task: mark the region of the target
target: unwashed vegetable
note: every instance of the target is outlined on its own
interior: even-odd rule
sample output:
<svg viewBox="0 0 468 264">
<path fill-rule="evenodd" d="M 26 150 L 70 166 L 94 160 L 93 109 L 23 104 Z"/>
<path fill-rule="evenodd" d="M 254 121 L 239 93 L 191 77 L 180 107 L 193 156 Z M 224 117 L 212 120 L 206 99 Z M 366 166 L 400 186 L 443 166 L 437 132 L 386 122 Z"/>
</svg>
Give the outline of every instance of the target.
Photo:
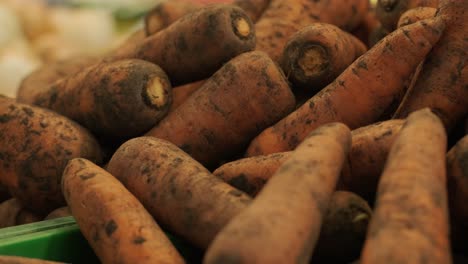
<svg viewBox="0 0 468 264">
<path fill-rule="evenodd" d="M 389 31 L 393 31 L 396 27 L 401 15 L 406 11 L 418 7 L 431 7 L 435 8 L 438 6 L 439 0 L 378 0 L 376 8 L 377 17 L 381 22 L 384 28 Z"/>
<path fill-rule="evenodd" d="M 26 208 L 36 213 L 45 214 L 65 204 L 60 188 L 60 181 L 64 168 L 69 160 L 78 157 L 85 157 L 97 163 L 101 163 L 102 157 L 100 148 L 94 137 L 85 129 L 67 118 L 45 109 L 20 103 L 5 99 L 0 99 L 0 180 L 1 184 L 8 187 L 13 197 L 18 198 Z"/>
<path fill-rule="evenodd" d="M 107 166 L 107 170 L 125 185 L 125 187 L 137 197 L 158 223 L 166 227 L 170 231 L 196 246 L 205 250 L 218 232 L 236 215 L 250 204 L 251 198 L 242 192 L 221 181 L 183 151 L 167 141 L 151 137 L 140 137 L 126 141 L 115 153 Z"/>
<path fill-rule="evenodd" d="M 425 60 L 417 80 L 413 88 L 409 90 L 407 95 L 395 115 L 396 118 L 404 118 L 412 112 L 422 108 L 429 107 L 441 118 L 447 130 L 449 131 L 468 114 L 468 69 L 467 65 L 468 51 L 468 27 L 465 25 L 468 20 L 468 1 L 464 0 L 441 0 L 439 9 L 436 16 L 445 21 L 447 26 L 445 32 L 440 40 L 434 47 Z"/>
<path fill-rule="evenodd" d="M 418 21 L 430 18 L 435 16 L 437 9 L 433 7 L 418 7 L 409 10 L 403 13 L 400 18 L 398 22 L 398 28 L 412 24 Z"/>
<path fill-rule="evenodd" d="M 294 97 L 282 72 L 268 56 L 261 52 L 256 51 L 245 53 L 236 57 L 227 63 L 210 78 L 181 105 L 172 112 L 145 135 L 168 140 L 189 154 L 195 159 L 204 165 L 210 167 L 244 149 L 250 140 L 267 127 L 273 124 L 293 110 L 295 101 Z"/>
<path fill-rule="evenodd" d="M 407 119 L 397 138 L 391 148 L 384 171 L 379 182 L 374 214 L 370 224 L 364 248 L 361 257 L 361 264 L 374 263 L 451 263 L 452 258 L 449 241 L 449 223 L 447 197 L 445 155 L 447 138 L 443 124 L 438 117 L 427 108 L 411 114 Z"/>
<path fill-rule="evenodd" d="M 286 75 L 296 89 L 305 89 L 310 91 L 314 94 L 330 83 L 357 58 L 367 51 L 366 46 L 358 39 L 352 35 L 331 24 L 321 23 L 314 23 L 292 35 L 283 52 L 280 64 Z"/>
<path fill-rule="evenodd" d="M 48 89 L 38 94 L 32 102 L 36 105 L 51 109 L 78 122 L 96 135 L 101 137 L 117 139 L 128 138 L 138 136 L 149 130 L 166 115 L 172 102 L 171 84 L 165 72 L 158 66 L 142 60 L 125 60 L 108 63 L 98 63 L 60 81 L 55 83 Z"/>
<path fill-rule="evenodd" d="M 14 198 L 8 199 L 10 200 L 5 201 L 0 204 L 0 228 L 10 227 L 25 224 L 41 221 L 42 220 L 41 216 L 31 212 L 29 210 L 25 209 L 21 202 Z"/>
<path fill-rule="evenodd" d="M 319 126 L 328 122 L 339 121 L 344 123 L 353 129 L 373 123 L 380 117 L 391 104 L 394 98 L 400 95 L 405 86 L 405 82 L 428 53 L 443 33 L 444 23 L 441 18 L 431 18 L 396 30 L 355 61 L 332 83 L 323 89 L 295 111 L 271 127 L 265 130 L 252 141 L 247 151 L 247 156 L 262 155 L 294 149 L 305 137 L 309 133 Z"/>
<path fill-rule="evenodd" d="M 345 125 L 338 123 L 330 123 L 319 128 L 313 132 L 299 145 L 290 158 L 282 165 L 249 206 L 228 223 L 216 237 L 205 254 L 204 263 L 208 264 L 217 263 L 309 263 L 310 259 L 319 236 L 321 226 L 327 210 L 329 202 L 335 188 L 343 164 L 351 144 L 351 135 L 349 130 Z"/>
<path fill-rule="evenodd" d="M 102 263 L 165 263 L 169 264 L 185 262 L 165 234 L 139 201 L 113 176 L 100 167 L 85 159 L 78 158 L 70 161 L 65 169 L 62 179 L 62 189 L 69 207 L 79 226 L 82 233 Z"/>
</svg>

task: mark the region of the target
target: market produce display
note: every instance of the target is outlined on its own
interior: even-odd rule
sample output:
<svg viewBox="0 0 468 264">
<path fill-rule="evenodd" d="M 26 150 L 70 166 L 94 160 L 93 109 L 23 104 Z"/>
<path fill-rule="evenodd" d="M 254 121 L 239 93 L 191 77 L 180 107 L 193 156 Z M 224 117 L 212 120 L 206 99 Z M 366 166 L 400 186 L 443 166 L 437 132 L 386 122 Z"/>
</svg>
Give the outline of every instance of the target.
<svg viewBox="0 0 468 264">
<path fill-rule="evenodd" d="M 123 41 L 105 51 L 93 54 L 48 56 L 47 62 L 23 78 L 16 90 L 16 97 L 0 95 L 0 228 L 69 216 L 73 216 L 89 246 L 101 263 L 316 263 L 320 264 L 377 263 L 465 263 L 468 256 L 468 64 L 468 0 L 381 0 L 374 4 L 367 0 L 304 1 L 300 0 L 239 0 L 211 1 L 165 0 L 148 7 L 139 27 Z M 25 259 L 17 252 L 0 257 L 0 263 L 52 263 L 58 259 Z M 190 257 L 176 244 L 178 239 L 200 253 Z"/>
</svg>

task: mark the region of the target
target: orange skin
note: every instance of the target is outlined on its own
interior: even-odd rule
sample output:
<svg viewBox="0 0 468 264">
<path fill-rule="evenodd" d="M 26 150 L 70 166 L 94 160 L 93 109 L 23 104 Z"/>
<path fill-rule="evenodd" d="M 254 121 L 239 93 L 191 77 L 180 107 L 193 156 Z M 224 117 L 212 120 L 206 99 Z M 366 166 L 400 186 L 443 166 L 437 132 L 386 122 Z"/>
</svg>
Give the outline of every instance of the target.
<svg viewBox="0 0 468 264">
<path fill-rule="evenodd" d="M 405 82 L 428 53 L 441 36 L 444 29 L 444 21 L 438 18 L 432 18 L 398 29 L 384 39 L 350 65 L 335 81 L 323 89 L 299 108 L 271 127 L 266 129 L 252 141 L 247 151 L 247 156 L 263 155 L 291 150 L 295 148 L 308 134 L 320 125 L 336 121 L 343 122 L 352 129 L 367 125 L 377 121 L 393 101 L 395 97 L 399 97 L 405 86 Z"/>
<path fill-rule="evenodd" d="M 466 27 L 466 22 L 468 18 L 468 2 L 464 0 L 441 0 L 440 7 L 437 13 L 436 17 L 443 19 L 447 26 L 444 35 L 427 56 L 415 85 L 406 97 L 395 114 L 395 118 L 404 118 L 412 112 L 422 108 L 429 107 L 441 118 L 447 130 L 449 131 L 468 114 L 468 91 L 467 87 L 468 81 L 467 53 L 468 49 L 468 27 Z"/>
<path fill-rule="evenodd" d="M 251 202 L 251 198 L 242 192 L 221 181 L 186 153 L 169 142 L 153 137 L 139 137 L 126 142 L 115 152 L 106 169 L 124 184 L 126 188 L 132 192 L 158 222 L 165 226 L 167 230 L 183 238 L 201 249 L 206 249 L 218 232 L 236 215 L 247 207 Z"/>
<path fill-rule="evenodd" d="M 79 226 L 82 233 L 102 263 L 150 263 L 181 264 L 185 262 L 165 234 L 139 201 L 112 175 L 86 159 L 77 158 L 70 161 L 67 166 L 62 177 L 62 189 L 68 205 Z"/>
<path fill-rule="evenodd" d="M 205 254 L 204 264 L 233 263 L 309 263 L 313 250 L 318 239 L 323 219 L 326 213 L 329 201 L 335 189 L 341 169 L 351 144 L 351 137 L 349 129 L 345 125 L 338 123 L 330 123 L 319 128 L 310 134 L 286 162 L 282 165 L 249 206 L 228 223 L 224 229 L 217 235 Z"/>
<path fill-rule="evenodd" d="M 357 26 L 365 15 L 369 7 L 369 0 L 336 0 L 320 1 L 298 0 L 287 1 L 281 0 L 271 0 L 271 2 L 255 25 L 257 40 L 256 50 L 266 52 L 274 61 L 279 62 L 282 53 L 286 44 L 293 34 L 312 23 L 321 22 L 332 24 L 346 30 L 352 30 Z"/>
<path fill-rule="evenodd" d="M 293 110 L 295 103 L 295 98 L 289 87 L 287 80 L 279 68 L 265 53 L 255 51 L 242 54 L 231 60 L 220 69 L 181 105 L 168 115 L 157 125 L 145 135 L 168 140 L 189 154 L 195 159 L 207 167 L 217 166 L 219 162 L 230 157 L 242 151 L 249 141 L 265 128 L 273 124 Z"/>
<path fill-rule="evenodd" d="M 361 264 L 380 263 L 451 263 L 451 252 L 449 240 L 449 216 L 447 198 L 445 157 L 447 142 L 447 137 L 443 124 L 440 119 L 427 108 L 410 114 L 406 121 L 391 149 L 383 172 L 378 187 L 374 214 L 369 227 L 365 244 L 361 257 Z"/>
</svg>

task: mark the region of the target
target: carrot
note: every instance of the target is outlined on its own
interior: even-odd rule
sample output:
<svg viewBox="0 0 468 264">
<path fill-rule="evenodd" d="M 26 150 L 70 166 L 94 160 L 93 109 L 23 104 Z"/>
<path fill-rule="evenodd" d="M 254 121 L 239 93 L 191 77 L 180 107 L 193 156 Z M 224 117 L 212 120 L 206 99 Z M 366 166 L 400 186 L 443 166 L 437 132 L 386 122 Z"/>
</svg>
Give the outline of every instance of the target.
<svg viewBox="0 0 468 264">
<path fill-rule="evenodd" d="M 185 263 L 182 258 L 161 229 L 144 207 L 117 179 L 100 167 L 85 159 L 78 158 L 70 161 L 65 169 L 62 180 L 62 188 L 69 207 L 79 226 L 81 231 L 100 260 L 105 263 Z"/>
<path fill-rule="evenodd" d="M 205 6 L 205 4 L 188 0 L 167 0 L 159 3 L 151 10 L 148 13 L 145 17 L 145 30 L 147 36 L 154 34 L 166 28 L 179 19 Z M 254 22 L 258 20 L 268 5 L 271 0 L 233 0 L 228 2 L 241 8 L 250 18 Z"/>
<path fill-rule="evenodd" d="M 93 136 L 85 129 L 67 118 L 45 109 L 15 102 L 11 100 L 0 100 L 0 183 L 9 189 L 13 197 L 18 198 L 26 208 L 36 213 L 45 214 L 65 204 L 59 185 L 63 170 L 69 160 L 76 157 L 85 157 L 99 163 L 102 159 L 100 148 Z"/>
<path fill-rule="evenodd" d="M 151 137 L 140 137 L 127 141 L 115 152 L 106 169 L 123 183 L 142 203 L 158 222 L 165 226 L 172 232 L 196 246 L 203 249 L 207 247 L 214 237 L 225 224 L 243 209 L 247 207 L 251 200 L 248 196 L 220 180 L 188 155 L 172 144 L 164 140 Z"/>
<path fill-rule="evenodd" d="M 450 219 L 451 221 L 451 234 L 454 248 L 465 253 L 467 248 L 466 244 L 467 240 L 465 235 L 468 230 L 468 210 L 466 207 L 466 202 L 468 195 L 468 136 L 464 136 L 457 144 L 450 149 L 446 156 L 447 166 L 447 182 L 449 197 L 449 203 L 451 215 Z"/>
<path fill-rule="evenodd" d="M 0 256 L 0 264 L 57 264 L 62 263 L 64 262 L 59 262 L 42 260 L 38 259 L 22 257 L 18 256 Z"/>
<path fill-rule="evenodd" d="M 398 23 L 398 28 L 412 24 L 418 21 L 430 18 L 435 16 L 437 9 L 433 7 L 415 7 L 417 8 L 410 9 L 405 12 L 401 15 L 399 20 Z"/>
<path fill-rule="evenodd" d="M 137 58 L 152 62 L 160 66 L 168 75 L 173 86 L 180 85 L 209 77 L 226 62 L 237 55 L 255 48 L 255 30 L 251 20 L 242 9 L 231 5 L 211 5 L 194 12 L 178 20 L 162 31 L 148 37 L 133 49 L 115 53 L 114 56 L 106 58 L 106 60 L 116 60 L 128 58 Z"/>
<path fill-rule="evenodd" d="M 282 152 L 278 153 L 275 153 L 264 156 L 264 155 L 245 158 L 226 163 L 213 171 L 213 175 L 218 177 L 232 186 L 252 196 L 256 196 L 271 177 L 285 161 L 291 157 L 291 152 Z"/>
<path fill-rule="evenodd" d="M 442 121 L 427 108 L 409 115 L 391 149 L 382 175 L 378 186 L 376 203 L 373 217 L 370 223 L 365 244 L 361 257 L 361 263 L 451 263 L 451 255 L 449 243 L 449 231 L 445 165 L 446 135 Z"/>
<path fill-rule="evenodd" d="M 352 147 L 349 153 L 348 160 L 341 176 L 341 185 L 345 189 L 356 193 L 373 203 L 379 180 L 381 175 L 391 147 L 400 131 L 405 121 L 396 119 L 377 123 L 357 129 L 352 131 Z"/>
<path fill-rule="evenodd" d="M 339 187 L 343 189 L 355 192 L 369 201 L 373 201 L 379 178 L 384 166 L 390 148 L 404 121 L 402 120 L 388 120 L 357 129 L 352 131 L 352 145 L 340 179 Z M 264 185 L 285 161 L 290 158 L 291 152 L 280 152 L 271 154 L 264 156 L 255 156 L 238 160 L 224 164 L 213 172 L 213 174 L 238 189 L 243 191 L 252 196 L 256 196 L 258 192 L 262 189 Z"/>
<path fill-rule="evenodd" d="M 64 207 L 61 207 L 53 211 L 47 215 L 44 219 L 44 220 L 48 220 L 65 217 L 67 216 L 71 216 L 71 212 L 68 206 Z"/>
<path fill-rule="evenodd" d="M 463 0 L 441 0 L 439 11 L 436 16 L 444 20 L 447 26 L 445 33 L 426 58 L 421 72 L 414 86 L 400 106 L 395 116 L 397 118 L 403 118 L 412 112 L 422 108 L 429 107 L 441 118 L 448 132 L 454 127 L 458 120 L 461 120 L 468 112 L 468 91 L 467 87 L 468 81 L 467 53 L 468 47 L 468 29 L 465 24 L 468 18 L 468 2 Z"/>
<path fill-rule="evenodd" d="M 314 23 L 293 34 L 285 47 L 280 62 L 282 68 L 288 78 L 296 89 L 305 89 L 309 90 L 314 94 L 330 83 L 357 58 L 367 51 L 366 46 L 358 39 L 352 35 L 331 24 L 321 23 Z"/>
<path fill-rule="evenodd" d="M 287 42 L 293 34 L 304 27 L 316 22 L 322 22 L 332 24 L 346 30 L 352 30 L 358 25 L 368 9 L 369 5 L 369 0 L 352 0 L 346 1 L 338 0 L 320 1 L 298 0 L 285 1 L 283 0 L 272 0 L 255 26 L 257 38 L 257 50 L 266 52 L 274 61 L 279 61 L 282 53 Z"/>
<path fill-rule="evenodd" d="M 37 95 L 44 91 L 47 91 L 53 83 L 63 78 L 76 73 L 82 70 L 92 64 L 99 60 L 97 57 L 85 56 L 80 56 L 78 57 L 73 57 L 65 60 L 61 60 L 54 63 L 49 63 L 39 68 L 28 75 L 23 79 L 18 88 L 16 96 L 17 101 L 21 103 L 32 104 Z"/>
<path fill-rule="evenodd" d="M 432 7 L 436 8 L 438 6 L 439 0 L 379 0 L 376 7 L 376 13 L 378 18 L 386 30 L 391 31 L 395 30 L 397 26 L 398 21 L 400 17 L 405 11 L 418 7 Z"/>
<path fill-rule="evenodd" d="M 210 167 L 244 149 L 248 142 L 265 128 L 274 123 L 294 109 L 294 97 L 282 72 L 268 56 L 261 52 L 256 51 L 242 54 L 227 63 L 210 78 L 193 94 L 185 102 L 172 112 L 150 131 L 146 135 L 168 140 L 189 154 L 195 159 L 206 166 Z"/>
<path fill-rule="evenodd" d="M 371 218 L 372 212 L 367 202 L 359 196 L 351 192 L 341 191 L 337 191 L 331 196 L 327 212 L 324 217 L 319 239 L 315 248 L 311 263 L 325 263 L 330 264 L 334 263 L 339 264 L 348 263 L 359 257 L 362 247 L 364 243 L 368 224 Z M 339 254 L 336 253 L 339 248 Z"/>
<path fill-rule="evenodd" d="M 139 43 L 143 41 L 146 37 L 145 29 L 141 29 L 137 30 L 131 34 L 125 39 L 116 47 L 109 52 L 105 55 L 103 56 L 112 56 L 113 53 L 118 51 L 123 52 L 122 50 L 132 50 Z"/>
<path fill-rule="evenodd" d="M 182 17 L 203 7 L 203 4 L 196 2 L 188 0 L 166 0 L 161 2 L 160 2 L 147 13 L 144 20 L 145 27 L 144 25 L 146 35 L 149 36 L 154 34 L 164 29 Z"/>
<path fill-rule="evenodd" d="M 202 87 L 205 82 L 205 80 L 201 80 L 176 87 L 173 87 L 172 92 L 172 96 L 173 98 L 172 103 L 169 108 L 168 113 L 172 112 L 184 102 L 196 91 L 201 87 Z"/>
<path fill-rule="evenodd" d="M 310 134 L 285 163 L 278 170 L 253 201 L 251 205 L 240 213 L 226 225 L 216 237 L 205 254 L 204 263 L 208 264 L 215 263 L 309 263 L 314 248 L 318 239 L 322 221 L 326 213 L 329 201 L 335 188 L 341 168 L 351 144 L 351 137 L 349 129 L 345 125 L 338 123 L 330 123 L 319 128 Z"/>
<path fill-rule="evenodd" d="M 247 156 L 262 155 L 294 149 L 305 137 L 309 133 L 317 127 L 328 122 L 339 121 L 344 123 L 353 129 L 373 123 L 380 117 L 391 103 L 395 96 L 399 96 L 406 80 L 440 37 L 444 28 L 444 22 L 438 18 L 426 20 L 398 29 L 384 39 L 350 65 L 335 81 L 323 89 L 302 106 L 274 125 L 264 131 L 252 141 L 247 151 Z"/>
<path fill-rule="evenodd" d="M 0 204 L 0 228 L 10 227 L 25 224 L 41 221 L 42 217 L 25 209 L 23 205 L 15 198 L 12 198 L 6 201 L 5 201 Z"/>
<path fill-rule="evenodd" d="M 53 84 L 49 89 L 37 95 L 33 103 L 36 105 L 51 109 L 72 119 L 83 125 L 98 136 L 117 139 L 128 138 L 140 135 L 147 131 L 166 115 L 172 101 L 171 86 L 167 75 L 157 65 L 141 60 L 123 60 L 110 63 L 99 63 L 89 67 L 78 73 Z"/>
</svg>

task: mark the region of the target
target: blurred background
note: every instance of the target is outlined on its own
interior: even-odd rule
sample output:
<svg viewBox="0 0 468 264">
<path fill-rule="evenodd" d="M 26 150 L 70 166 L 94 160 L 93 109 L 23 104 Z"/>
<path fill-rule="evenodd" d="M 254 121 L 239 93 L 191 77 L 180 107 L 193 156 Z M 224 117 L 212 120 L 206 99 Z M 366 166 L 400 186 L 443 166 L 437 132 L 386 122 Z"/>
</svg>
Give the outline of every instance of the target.
<svg viewBox="0 0 468 264">
<path fill-rule="evenodd" d="M 22 78 L 38 67 L 53 61 L 79 55 L 99 55 L 115 47 L 131 34 L 143 26 L 142 20 L 147 11 L 162 0 L 0 0 L 0 23 L 3 27 L 0 33 L 0 93 L 13 97 Z M 220 2 L 229 2 L 229 0 L 193 0 L 197 2 L 205 3 Z"/>
</svg>

